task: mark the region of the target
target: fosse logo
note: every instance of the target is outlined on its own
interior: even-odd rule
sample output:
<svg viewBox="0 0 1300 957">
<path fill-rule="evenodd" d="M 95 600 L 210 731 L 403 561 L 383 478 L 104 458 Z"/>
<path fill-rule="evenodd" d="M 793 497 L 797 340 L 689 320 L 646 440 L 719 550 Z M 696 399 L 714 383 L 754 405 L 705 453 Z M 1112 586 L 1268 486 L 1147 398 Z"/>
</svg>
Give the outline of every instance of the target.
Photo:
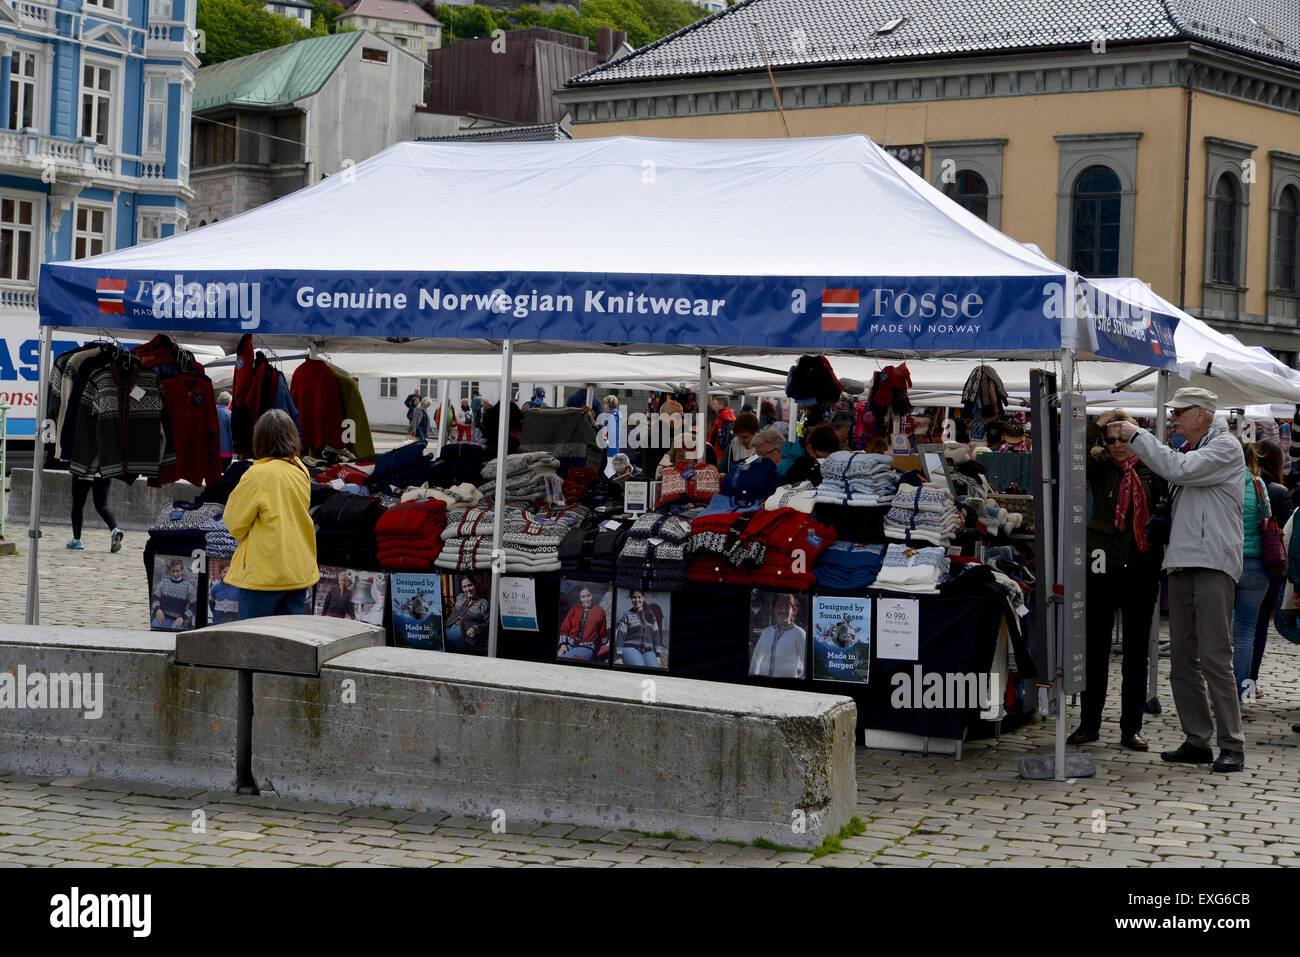
<svg viewBox="0 0 1300 957">
<path fill-rule="evenodd" d="M 148 303 L 153 317 L 161 319 L 239 319 L 241 328 L 246 330 L 259 328 L 260 322 L 260 284 L 255 282 L 186 282 L 183 274 L 176 274 L 172 283 L 141 280 L 133 298 L 138 303 Z M 101 280 L 96 286 L 101 298 L 101 311 L 115 311 L 104 309 L 104 283 L 120 283 L 125 287 L 125 280 Z"/>
</svg>

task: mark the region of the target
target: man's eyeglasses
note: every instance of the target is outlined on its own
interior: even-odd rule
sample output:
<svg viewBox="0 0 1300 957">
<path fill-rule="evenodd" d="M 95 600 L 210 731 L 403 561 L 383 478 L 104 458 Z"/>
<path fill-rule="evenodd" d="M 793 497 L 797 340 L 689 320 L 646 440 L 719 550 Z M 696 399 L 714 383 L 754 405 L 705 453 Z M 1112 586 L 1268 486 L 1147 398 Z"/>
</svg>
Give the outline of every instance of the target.
<svg viewBox="0 0 1300 957">
<path fill-rule="evenodd" d="M 1104 440 L 1105 444 L 1109 445 L 1116 444 L 1124 444 L 1126 440 L 1121 437 L 1106 437 Z"/>
<path fill-rule="evenodd" d="M 1195 406 L 1190 407 L 1174 408 L 1169 411 L 1171 416 L 1175 415 L 1180 416 L 1189 412 L 1193 409 L 1198 407 Z"/>
</svg>

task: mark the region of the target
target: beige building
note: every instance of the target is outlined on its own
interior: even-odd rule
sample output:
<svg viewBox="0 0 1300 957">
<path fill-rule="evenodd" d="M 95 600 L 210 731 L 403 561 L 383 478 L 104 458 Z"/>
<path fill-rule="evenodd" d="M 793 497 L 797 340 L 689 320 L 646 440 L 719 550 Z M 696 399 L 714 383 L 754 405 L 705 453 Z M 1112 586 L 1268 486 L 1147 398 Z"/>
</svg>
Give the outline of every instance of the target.
<svg viewBox="0 0 1300 957">
<path fill-rule="evenodd" d="M 429 51 L 441 48 L 442 24 L 415 4 L 401 0 L 358 0 L 336 18 L 335 23 L 340 27 L 369 31 L 384 38 L 422 61 L 427 61 Z"/>
<path fill-rule="evenodd" d="M 1251 344 L 1266 345 L 1294 364 L 1300 343 L 1300 20 L 1292 3 L 1269 0 L 1111 0 L 954 0 L 898 16 L 889 0 L 830 0 L 813 6 L 796 0 L 751 0 L 678 33 L 673 38 L 572 78 L 556 97 L 573 112 L 573 138 L 619 135 L 702 138 L 807 136 L 865 133 L 993 225 L 1089 276 L 1136 275 L 1167 299 Z"/>
</svg>

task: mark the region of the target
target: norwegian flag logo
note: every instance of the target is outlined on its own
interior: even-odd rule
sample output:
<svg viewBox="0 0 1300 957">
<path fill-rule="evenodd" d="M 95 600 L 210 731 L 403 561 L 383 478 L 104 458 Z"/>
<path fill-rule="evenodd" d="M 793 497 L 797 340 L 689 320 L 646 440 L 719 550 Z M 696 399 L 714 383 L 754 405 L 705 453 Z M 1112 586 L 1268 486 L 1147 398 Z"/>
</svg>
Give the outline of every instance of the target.
<svg viewBox="0 0 1300 957">
<path fill-rule="evenodd" d="M 1158 332 L 1155 327 L 1153 320 L 1147 317 L 1146 326 L 1151 335 L 1152 339 L 1151 343 L 1154 353 L 1158 355 L 1162 355 L 1162 350 L 1160 345 Z"/>
<path fill-rule="evenodd" d="M 857 332 L 860 302 L 860 292 L 855 289 L 824 289 L 822 296 L 821 330 L 825 332 Z"/>
<path fill-rule="evenodd" d="M 128 281 L 124 279 L 118 280 L 101 278 L 97 281 L 96 290 L 100 313 L 124 314 L 124 297 Z"/>
</svg>

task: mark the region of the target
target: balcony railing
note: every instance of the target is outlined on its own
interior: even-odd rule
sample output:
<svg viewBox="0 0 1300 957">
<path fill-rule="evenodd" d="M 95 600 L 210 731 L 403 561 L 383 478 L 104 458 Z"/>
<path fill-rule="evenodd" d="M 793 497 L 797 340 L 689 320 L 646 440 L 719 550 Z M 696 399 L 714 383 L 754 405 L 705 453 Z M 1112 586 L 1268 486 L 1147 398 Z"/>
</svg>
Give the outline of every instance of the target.
<svg viewBox="0 0 1300 957">
<path fill-rule="evenodd" d="M 178 21 L 151 21 L 145 29 L 144 41 L 147 48 L 152 51 L 163 52 L 173 52 L 182 51 L 192 54 L 196 54 L 197 31 Z"/>
<path fill-rule="evenodd" d="M 87 38 L 86 34 L 106 24 L 127 38 L 131 53 L 141 53 L 146 40 L 147 30 L 126 21 L 119 12 L 108 11 L 98 12 L 93 7 L 80 11 L 60 9 L 57 3 L 46 0 L 0 0 L 10 10 L 20 26 L 27 32 L 40 35 L 57 36 L 92 45 L 113 46 L 105 43 L 102 38 Z M 185 47 L 193 52 L 192 30 L 185 30 Z M 127 0 L 118 0 L 123 6 Z"/>
<path fill-rule="evenodd" d="M 56 137 L 32 131 L 14 131 L 0 130 L 0 169 L 27 175 L 39 175 L 48 182 L 56 181 L 59 174 L 89 177 L 118 177 L 121 172 L 120 157 L 92 141 Z M 161 174 L 151 174 L 151 179 Z"/>
<path fill-rule="evenodd" d="M 88 171 L 97 166 L 96 143 L 55 137 L 32 131 L 0 131 L 0 164 L 11 168 L 18 167 L 27 170 L 57 169 L 61 168 Z"/>
<path fill-rule="evenodd" d="M 0 285 L 0 310 L 8 311 L 13 310 L 35 310 L 37 306 L 37 294 L 33 285 L 19 286 Z"/>
</svg>

